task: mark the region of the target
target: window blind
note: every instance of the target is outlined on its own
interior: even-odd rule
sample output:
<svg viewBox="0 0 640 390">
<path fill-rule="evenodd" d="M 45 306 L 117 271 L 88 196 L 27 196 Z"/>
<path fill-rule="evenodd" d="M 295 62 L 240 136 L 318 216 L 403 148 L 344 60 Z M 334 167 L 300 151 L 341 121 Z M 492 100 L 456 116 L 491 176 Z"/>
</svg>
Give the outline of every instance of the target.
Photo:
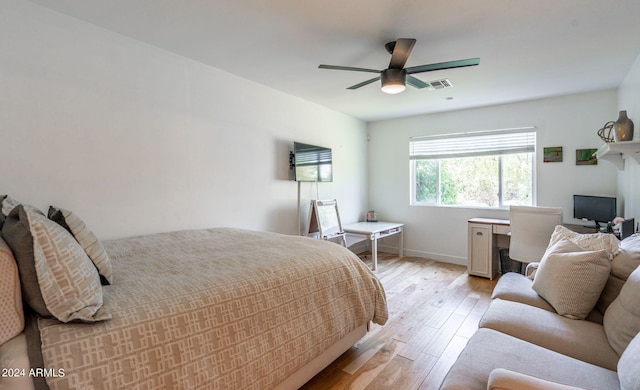
<svg viewBox="0 0 640 390">
<path fill-rule="evenodd" d="M 478 132 L 435 136 L 410 137 L 410 160 L 455 158 L 520 153 L 535 152 L 536 129 L 532 127 Z"/>
</svg>

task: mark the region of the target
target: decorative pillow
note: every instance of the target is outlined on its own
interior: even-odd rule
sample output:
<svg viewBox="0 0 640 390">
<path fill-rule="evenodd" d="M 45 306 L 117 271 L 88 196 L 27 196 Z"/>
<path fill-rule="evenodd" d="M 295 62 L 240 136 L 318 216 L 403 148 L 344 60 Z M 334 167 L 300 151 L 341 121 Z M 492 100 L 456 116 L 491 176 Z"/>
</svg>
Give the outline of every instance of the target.
<svg viewBox="0 0 640 390">
<path fill-rule="evenodd" d="M 14 208 L 21 203 L 16 201 L 7 195 L 4 195 L 0 196 L 0 205 L 1 205 L 0 209 L 0 213 L 4 215 L 5 217 L 10 213 L 13 208 Z"/>
<path fill-rule="evenodd" d="M 618 363 L 618 377 L 619 377 L 622 390 L 637 390 L 640 383 L 640 333 L 634 337 L 622 355 Z"/>
<path fill-rule="evenodd" d="M 630 342 L 640 331 L 640 299 L 640 266 L 631 274 L 622 288 L 619 295 L 611 304 L 605 312 L 603 323 L 605 332 L 608 340 L 613 349 L 621 356 Z"/>
<path fill-rule="evenodd" d="M 92 262 L 74 238 L 63 228 L 56 223 L 47 219 L 40 211 L 31 206 L 19 205 L 8 215 L 2 230 L 2 235 L 12 250 L 17 262 L 23 294 L 26 303 L 42 316 L 53 316 L 64 323 L 76 320 L 90 322 L 105 320 L 112 317 L 102 308 L 103 299 L 99 276 Z"/>
<path fill-rule="evenodd" d="M 602 233 L 584 234 L 576 233 L 561 225 L 555 227 L 550 240 L 548 248 L 552 246 L 562 239 L 568 239 L 585 250 L 593 251 L 604 250 L 607 252 L 610 261 L 619 251 L 619 240 L 612 234 Z"/>
<path fill-rule="evenodd" d="M 589 314 L 596 304 L 609 276 L 610 264 L 606 251 L 586 251 L 578 245 L 567 239 L 562 239 L 547 249 L 541 261 L 533 283 L 532 288 L 554 308 L 558 314 L 573 319 L 585 319 Z"/>
<path fill-rule="evenodd" d="M 23 331 L 24 325 L 24 317 L 19 277 L 17 266 L 11 250 L 2 238 L 0 238 L 0 346 Z"/>
<path fill-rule="evenodd" d="M 604 315 L 608 307 L 616 298 L 629 276 L 640 264 L 640 235 L 633 235 L 626 238 L 620 242 L 620 251 L 613 259 L 611 263 L 611 273 L 599 300 L 595 308 Z"/>
<path fill-rule="evenodd" d="M 612 261 L 612 266 L 611 273 L 620 278 L 626 280 L 629 276 L 640 264 L 640 235 L 633 235 L 626 238 L 620 242 L 620 252 Z"/>
<path fill-rule="evenodd" d="M 112 283 L 112 267 L 110 259 L 102 244 L 94 234 L 77 215 L 69 211 L 50 206 L 48 212 L 48 218 L 56 222 L 72 234 L 89 257 L 97 269 L 100 275 L 102 284 L 108 285 Z"/>
</svg>

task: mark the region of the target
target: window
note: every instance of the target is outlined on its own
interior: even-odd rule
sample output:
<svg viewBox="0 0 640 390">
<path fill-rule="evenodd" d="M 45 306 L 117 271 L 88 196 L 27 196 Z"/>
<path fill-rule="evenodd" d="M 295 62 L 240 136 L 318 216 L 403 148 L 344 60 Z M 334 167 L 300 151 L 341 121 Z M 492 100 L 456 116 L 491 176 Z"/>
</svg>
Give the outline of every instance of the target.
<svg viewBox="0 0 640 390">
<path fill-rule="evenodd" d="M 535 128 L 515 129 L 479 132 L 439 136 L 415 137 L 410 138 L 411 204 L 418 205 L 469 206 L 474 207 L 506 207 L 510 205 L 533 205 L 534 187 Z"/>
</svg>

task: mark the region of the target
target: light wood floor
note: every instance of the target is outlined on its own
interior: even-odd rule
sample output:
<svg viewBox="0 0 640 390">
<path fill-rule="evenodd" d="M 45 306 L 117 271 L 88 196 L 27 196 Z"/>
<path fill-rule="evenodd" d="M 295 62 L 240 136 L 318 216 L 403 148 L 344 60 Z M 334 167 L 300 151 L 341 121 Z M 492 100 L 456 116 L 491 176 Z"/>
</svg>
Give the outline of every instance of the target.
<svg viewBox="0 0 640 390">
<path fill-rule="evenodd" d="M 490 304 L 490 295 L 497 281 L 466 275 L 466 267 L 441 263 L 426 259 L 407 257 L 400 259 L 396 256 L 380 253 L 376 274 L 385 287 L 389 309 L 389 319 L 384 326 L 373 324 L 370 332 L 354 346 L 301 388 L 304 389 L 387 389 L 400 390 L 423 389 L 437 389 L 451 366 L 477 327 L 478 322 Z M 370 266 L 372 260 L 365 260 Z"/>
</svg>

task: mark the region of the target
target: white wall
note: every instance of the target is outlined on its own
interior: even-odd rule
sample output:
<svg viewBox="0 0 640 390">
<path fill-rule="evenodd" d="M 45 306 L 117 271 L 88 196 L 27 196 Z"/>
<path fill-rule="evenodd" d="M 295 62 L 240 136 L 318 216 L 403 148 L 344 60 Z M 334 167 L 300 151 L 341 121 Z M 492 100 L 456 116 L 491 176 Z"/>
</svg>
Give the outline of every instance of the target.
<svg viewBox="0 0 640 390">
<path fill-rule="evenodd" d="M 367 152 L 365 123 L 347 116 L 276 91 L 193 61 L 23 1 L 1 1 L 0 6 L 0 136 L 3 159 L 0 169 L 0 192 L 45 210 L 50 203 L 75 211 L 102 239 L 187 228 L 231 226 L 295 234 L 298 230 L 296 219 L 297 185 L 288 179 L 288 154 L 294 140 L 334 148 L 334 182 L 319 184 L 319 197 L 338 198 L 344 222 L 355 222 L 367 208 Z M 315 185 L 302 184 L 302 193 L 306 200 L 316 196 Z"/>
<path fill-rule="evenodd" d="M 467 220 L 473 217 L 508 218 L 508 211 L 470 208 L 410 206 L 410 182 L 408 152 L 409 137 L 414 136 L 533 126 L 537 127 L 537 204 L 541 206 L 559 206 L 563 208 L 565 222 L 577 222 L 572 217 L 572 194 L 616 196 L 617 179 L 616 168 L 608 162 L 601 160 L 597 166 L 575 166 L 575 149 L 597 148 L 603 143 L 596 133 L 603 124 L 617 117 L 616 90 L 604 91 L 460 111 L 449 112 L 369 123 L 369 206 L 378 211 L 380 219 L 406 223 L 404 247 L 407 254 L 466 265 L 467 259 Z M 542 163 L 542 148 L 553 146 L 563 146 L 564 161 L 560 163 Z M 387 242 L 388 246 L 393 247 L 396 242 Z"/>
<path fill-rule="evenodd" d="M 640 140 L 640 55 L 638 57 L 619 88 L 618 101 L 618 106 L 619 110 L 626 110 L 628 116 L 634 123 L 634 140 Z M 633 158 L 625 158 L 625 170 L 620 172 L 618 183 L 619 196 L 623 201 L 625 217 L 634 217 L 637 223 L 640 219 L 640 166 Z"/>
</svg>

